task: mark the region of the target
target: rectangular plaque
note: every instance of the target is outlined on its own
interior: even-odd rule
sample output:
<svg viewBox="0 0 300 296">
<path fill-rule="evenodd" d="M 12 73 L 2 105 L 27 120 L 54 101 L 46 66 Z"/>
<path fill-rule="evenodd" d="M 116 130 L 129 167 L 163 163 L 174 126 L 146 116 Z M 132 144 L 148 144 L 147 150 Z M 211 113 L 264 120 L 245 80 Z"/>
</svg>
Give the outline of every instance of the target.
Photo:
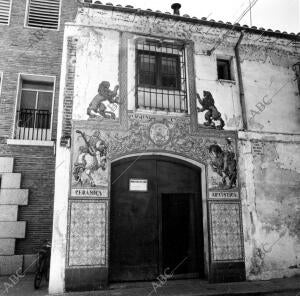
<svg viewBox="0 0 300 296">
<path fill-rule="evenodd" d="M 101 198 L 107 198 L 108 196 L 108 191 L 107 189 L 97 188 L 72 188 L 71 192 L 71 196 L 74 197 L 84 197 Z"/>
<path fill-rule="evenodd" d="M 263 155 L 264 151 L 263 143 L 261 142 L 252 142 L 252 153 L 258 155 Z"/>
<path fill-rule="evenodd" d="M 239 197 L 239 196 L 238 192 L 234 191 L 230 192 L 231 191 L 210 191 L 209 194 L 209 198 L 212 199 L 238 199 Z"/>
<path fill-rule="evenodd" d="M 130 179 L 129 182 L 129 191 L 135 191 L 146 192 L 148 189 L 148 180 L 146 179 Z"/>
</svg>

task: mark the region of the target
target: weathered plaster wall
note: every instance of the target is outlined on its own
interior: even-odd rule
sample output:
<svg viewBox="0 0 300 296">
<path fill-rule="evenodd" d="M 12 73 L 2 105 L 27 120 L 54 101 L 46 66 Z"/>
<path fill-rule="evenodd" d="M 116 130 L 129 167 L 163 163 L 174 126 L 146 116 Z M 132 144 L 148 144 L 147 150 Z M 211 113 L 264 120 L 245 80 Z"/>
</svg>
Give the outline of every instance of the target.
<svg viewBox="0 0 300 296">
<path fill-rule="evenodd" d="M 231 82 L 221 82 L 217 80 L 217 76 L 216 57 L 233 57 L 234 53 L 233 47 L 218 49 L 214 55 L 210 56 L 204 55 L 202 52 L 208 49 L 207 45 L 213 46 L 215 40 L 206 40 L 205 44 L 201 38 L 201 29 L 197 28 L 192 28 L 188 30 L 187 25 L 182 22 L 176 22 L 169 20 L 155 20 L 150 17 L 134 17 L 134 20 L 130 15 L 123 13 L 113 13 L 106 11 L 84 9 L 78 14 L 76 24 L 87 25 L 84 30 L 89 31 L 93 30 L 99 32 L 98 26 L 102 28 L 113 28 L 116 30 L 125 30 L 132 33 L 128 41 L 128 110 L 135 110 L 135 80 L 136 74 L 135 67 L 136 63 L 135 58 L 135 42 L 137 38 L 145 37 L 145 34 L 153 34 L 153 36 L 158 36 L 168 38 L 174 38 L 184 40 L 191 40 L 195 42 L 195 61 L 196 83 L 197 92 L 203 97 L 203 90 L 211 91 L 216 103 L 217 107 L 223 115 L 227 129 L 236 129 L 241 127 L 241 114 L 239 102 L 238 84 L 237 81 Z M 215 38 L 220 35 L 220 29 L 213 28 L 210 36 Z M 234 59 L 232 65 L 234 79 L 237 80 L 236 73 L 236 65 Z M 108 47 L 111 49 L 115 48 L 118 49 L 117 39 L 115 43 L 110 43 Z M 199 115 L 199 123 L 203 123 L 205 111 Z M 101 56 L 103 60 L 107 60 L 110 54 Z M 166 112 L 158 111 L 155 114 L 166 114 Z M 90 61 L 92 57 L 86 56 Z M 196 98 L 187 98 L 190 100 Z M 113 65 L 110 70 L 114 69 Z M 78 66 L 82 69 L 84 67 Z"/>
<path fill-rule="evenodd" d="M 219 49 L 214 54 L 210 56 L 203 54 L 204 47 L 200 41 L 195 44 L 195 74 L 197 91 L 202 98 L 204 90 L 211 92 L 214 98 L 216 106 L 221 113 L 224 121 L 226 129 L 235 130 L 242 127 L 239 93 L 239 89 L 236 72 L 236 63 L 234 58 L 234 52 L 233 48 Z M 217 80 L 217 58 L 232 59 L 232 67 L 231 71 L 233 76 L 234 81 Z M 198 113 L 198 122 L 202 124 L 205 120 L 205 112 Z"/>
<path fill-rule="evenodd" d="M 76 54 L 76 67 L 73 112 L 73 120 L 84 120 L 88 118 L 87 111 L 89 104 L 98 92 L 99 83 L 106 81 L 110 82 L 110 88 L 112 89 L 118 84 L 119 50 L 119 32 L 110 30 L 105 30 L 92 27 L 78 27 L 74 30 L 74 34 L 78 39 Z M 118 114 L 118 106 L 114 113 Z"/>
<path fill-rule="evenodd" d="M 271 134 L 239 133 L 239 148 L 240 152 L 239 165 L 243 211 L 243 216 L 246 262 L 247 278 L 253 280 L 275 278 L 300 274 L 300 136 L 275 136 Z"/>
<path fill-rule="evenodd" d="M 243 54 L 244 58 L 242 65 L 242 70 L 245 90 L 247 118 L 250 130 L 257 131 L 262 131 L 282 133 L 299 133 L 300 121 L 300 114 L 299 110 L 300 104 L 300 97 L 297 91 L 297 85 L 295 79 L 295 74 L 291 67 L 294 62 L 285 63 L 282 61 L 277 61 L 270 55 L 265 55 L 264 60 L 254 59 L 250 59 L 253 49 L 246 48 Z"/>
<path fill-rule="evenodd" d="M 239 90 L 234 49 L 239 37 L 240 33 L 233 30 L 229 31 L 225 29 L 195 24 L 169 19 L 162 19 L 146 15 L 142 15 L 96 9 L 83 8 L 77 15 L 76 24 L 90 27 L 86 30 L 92 30 L 90 26 L 114 29 L 118 31 L 126 31 L 133 34 L 128 43 L 128 69 L 129 73 L 128 80 L 128 104 L 129 110 L 134 110 L 135 104 L 134 92 L 135 76 L 135 52 L 134 41 L 137 36 L 149 36 L 193 41 L 195 45 L 194 58 L 195 62 L 196 86 L 197 91 L 201 96 L 203 90 L 210 90 L 215 100 L 215 104 L 222 114 L 225 121 L 226 129 L 241 129 L 242 123 Z M 300 115 L 297 111 L 300 105 L 296 82 L 294 81 L 295 75 L 291 68 L 294 63 L 300 58 L 300 51 L 291 45 L 289 40 L 246 33 L 241 44 L 242 73 L 244 82 L 248 124 L 250 130 L 290 133 L 298 132 L 300 125 Z M 217 80 L 216 57 L 231 57 L 234 82 L 226 82 Z M 203 123 L 205 113 L 199 113 L 199 123 Z M 209 56 L 206 52 L 214 47 L 217 49 Z M 105 59 L 109 58 L 105 54 Z"/>
</svg>

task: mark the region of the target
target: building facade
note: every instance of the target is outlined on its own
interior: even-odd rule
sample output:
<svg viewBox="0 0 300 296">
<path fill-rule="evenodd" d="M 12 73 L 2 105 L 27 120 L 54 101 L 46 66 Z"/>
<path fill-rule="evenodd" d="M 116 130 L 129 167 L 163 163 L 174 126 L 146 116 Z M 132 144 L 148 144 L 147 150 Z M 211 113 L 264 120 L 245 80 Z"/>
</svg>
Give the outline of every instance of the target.
<svg viewBox="0 0 300 296">
<path fill-rule="evenodd" d="M 1 183 L 0 200 L 0 275 L 12 274 L 18 270 L 27 270 L 36 257 L 36 251 L 46 239 L 51 240 L 52 230 L 55 163 L 55 149 L 59 87 L 64 25 L 66 21 L 74 19 L 77 9 L 77 3 L 73 1 L 46 1 L 0 0 L 0 57 L 0 179 Z"/>
<path fill-rule="evenodd" d="M 62 164 L 56 169 L 55 186 L 52 262 L 50 277 L 50 292 L 100 289 L 112 282 L 125 281 L 152 280 L 179 265 L 179 269 L 172 273 L 175 278 L 203 278 L 213 282 L 238 281 L 281 277 L 299 274 L 299 164 L 300 160 L 299 131 L 299 96 L 295 66 L 299 59 L 299 35 L 194 18 L 165 13 L 97 3 L 85 3 L 79 10 L 75 21 L 66 25 L 65 30 L 58 119 L 56 164 Z"/>
<path fill-rule="evenodd" d="M 74 1 L 44 1 L 49 14 L 43 19 L 44 12 L 38 1 L 11 1 L 7 11 L 7 1 L 0 1 L 0 13 L 9 11 L 10 20 L 0 28 L 3 32 L 1 67 L 1 159 L 0 231 L 1 259 L 7 268 L 1 273 L 10 274 L 21 266 L 26 267 L 34 260 L 33 248 L 52 235 L 52 247 L 49 292 L 54 294 L 66 291 L 103 289 L 112 282 L 146 280 L 152 280 L 161 274 L 171 274 L 175 278 L 200 278 L 215 282 L 238 281 L 277 278 L 299 274 L 300 239 L 299 234 L 300 136 L 299 64 L 300 56 L 299 35 L 179 15 L 179 7 L 174 4 L 174 14 L 106 4 Z"/>
</svg>

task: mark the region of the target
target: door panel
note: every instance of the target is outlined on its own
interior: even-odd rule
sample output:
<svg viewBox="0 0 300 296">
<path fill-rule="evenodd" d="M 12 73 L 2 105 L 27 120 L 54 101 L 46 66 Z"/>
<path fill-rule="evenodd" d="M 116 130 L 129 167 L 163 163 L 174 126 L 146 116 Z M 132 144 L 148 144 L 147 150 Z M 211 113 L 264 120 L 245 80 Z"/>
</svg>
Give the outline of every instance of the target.
<svg viewBox="0 0 300 296">
<path fill-rule="evenodd" d="M 110 281 L 124 281 L 153 280 L 169 266 L 170 271 L 184 259 L 184 263 L 175 271 L 176 275 L 189 273 L 203 274 L 203 261 L 202 216 L 200 188 L 200 171 L 167 157 L 152 157 L 132 158 L 126 161 L 120 161 L 112 165 L 111 219 L 110 244 Z M 129 191 L 129 178 L 148 179 L 148 192 L 137 192 Z"/>
<path fill-rule="evenodd" d="M 163 270 L 169 268 L 174 275 L 185 274 L 194 274 L 199 275 L 199 259 L 197 255 L 197 247 L 196 234 L 194 196 L 193 194 L 162 194 L 162 239 L 163 261 Z"/>
<path fill-rule="evenodd" d="M 179 162 L 171 162 L 163 158 L 161 159 L 159 158 L 157 162 L 157 173 L 158 187 L 159 193 L 189 193 L 200 192 L 200 174 L 199 170 L 195 170 L 195 168 L 189 167 Z"/>
<path fill-rule="evenodd" d="M 200 187 L 201 174 L 200 170 L 193 167 L 187 166 L 179 162 L 171 162 L 167 159 L 162 158 L 157 161 L 158 194 L 160 203 L 160 215 L 161 219 L 160 240 L 160 258 L 161 262 L 160 269 L 160 273 L 166 268 L 174 269 L 179 263 L 180 265 L 175 272 L 176 275 L 190 274 L 190 277 L 204 277 L 204 263 L 202 213 L 201 194 L 201 185 Z"/>
<path fill-rule="evenodd" d="M 157 220 L 157 208 L 156 185 L 153 179 L 153 171 L 155 174 L 156 168 L 155 161 L 138 160 L 132 166 L 132 161 L 121 164 L 112 168 L 112 193 L 111 228 L 110 267 L 111 265 L 110 280 L 114 281 L 147 280 L 153 279 L 157 275 L 158 245 Z M 148 192 L 129 192 L 129 178 L 148 179 Z"/>
</svg>

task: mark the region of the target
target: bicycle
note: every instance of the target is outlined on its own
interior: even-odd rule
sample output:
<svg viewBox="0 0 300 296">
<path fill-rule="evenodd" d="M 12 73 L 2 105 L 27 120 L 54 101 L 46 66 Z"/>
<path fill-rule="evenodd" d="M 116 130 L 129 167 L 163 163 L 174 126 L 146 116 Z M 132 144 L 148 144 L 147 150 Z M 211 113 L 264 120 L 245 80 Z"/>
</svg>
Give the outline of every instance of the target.
<svg viewBox="0 0 300 296">
<path fill-rule="evenodd" d="M 35 274 L 34 281 L 34 287 L 35 289 L 39 289 L 43 277 L 43 275 L 48 283 L 49 277 L 50 259 L 51 251 L 51 242 L 49 241 L 45 241 L 42 246 L 38 251 L 37 270 Z"/>
</svg>

